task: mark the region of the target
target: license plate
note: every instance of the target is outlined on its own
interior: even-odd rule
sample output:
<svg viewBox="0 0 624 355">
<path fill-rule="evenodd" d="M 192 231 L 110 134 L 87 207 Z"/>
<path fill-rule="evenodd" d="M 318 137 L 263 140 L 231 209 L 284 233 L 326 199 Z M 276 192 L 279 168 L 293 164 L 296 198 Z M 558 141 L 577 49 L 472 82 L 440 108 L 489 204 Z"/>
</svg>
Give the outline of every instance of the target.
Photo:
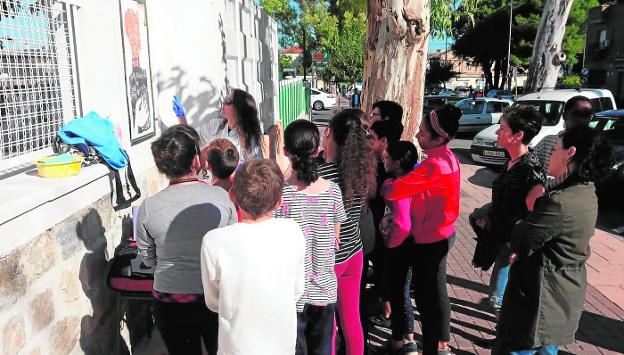
<svg viewBox="0 0 624 355">
<path fill-rule="evenodd" d="M 483 150 L 483 154 L 484 156 L 499 157 L 505 157 L 505 153 L 501 151 L 497 151 Z"/>
</svg>

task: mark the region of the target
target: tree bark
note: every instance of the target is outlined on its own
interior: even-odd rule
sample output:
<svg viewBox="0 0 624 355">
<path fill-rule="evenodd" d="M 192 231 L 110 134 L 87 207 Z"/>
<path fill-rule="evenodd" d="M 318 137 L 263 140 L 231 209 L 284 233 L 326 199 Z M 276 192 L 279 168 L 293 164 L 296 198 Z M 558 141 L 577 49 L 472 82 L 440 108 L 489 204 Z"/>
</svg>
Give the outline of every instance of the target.
<svg viewBox="0 0 624 355">
<path fill-rule="evenodd" d="M 570 10 L 572 6 L 573 0 L 545 0 L 540 24 L 534 44 L 531 62 L 529 69 L 529 73 L 525 87 L 525 93 L 538 91 L 544 88 L 554 88 L 556 83 L 561 63 L 559 61 L 557 56 L 561 50 L 562 41 L 565 31 L 565 27 Z"/>
<path fill-rule="evenodd" d="M 500 78 L 501 70 L 500 63 L 500 59 L 496 59 L 494 63 L 494 78 L 493 80 L 494 88 L 499 89 L 500 87 Z"/>
<path fill-rule="evenodd" d="M 482 68 L 484 75 L 486 83 L 486 88 L 491 89 L 493 88 L 493 84 L 491 68 L 492 64 L 490 61 L 481 63 Z"/>
<path fill-rule="evenodd" d="M 414 141 L 422 113 L 422 109 L 427 59 L 427 45 L 430 26 L 430 0 L 368 0 L 368 23 L 366 41 L 366 55 L 364 69 L 363 96 L 363 108 L 367 113 L 374 101 L 383 100 L 392 100 L 402 105 L 404 109 L 403 121 L 405 128 L 403 135 L 404 139 Z"/>
</svg>

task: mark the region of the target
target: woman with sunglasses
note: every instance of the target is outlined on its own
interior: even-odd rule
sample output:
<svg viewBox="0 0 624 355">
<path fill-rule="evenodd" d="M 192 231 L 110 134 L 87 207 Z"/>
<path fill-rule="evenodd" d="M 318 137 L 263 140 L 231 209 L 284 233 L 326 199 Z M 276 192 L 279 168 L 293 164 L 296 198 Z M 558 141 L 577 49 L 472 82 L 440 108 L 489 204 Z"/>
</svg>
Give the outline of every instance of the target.
<svg viewBox="0 0 624 355">
<path fill-rule="evenodd" d="M 200 249 L 203 236 L 210 230 L 237 222 L 237 214 L 227 192 L 219 187 L 209 185 L 197 179 L 196 173 L 200 164 L 199 136 L 193 128 L 187 125 L 176 125 L 166 130 L 151 146 L 152 153 L 157 169 L 169 179 L 169 186 L 156 194 L 145 199 L 139 209 L 136 224 L 137 246 L 144 264 L 155 268 L 152 296 L 155 322 L 170 354 L 202 354 L 200 339 L 203 339 L 208 354 L 216 354 L 217 344 L 217 315 L 209 310 L 204 301 L 200 267 Z"/>
<path fill-rule="evenodd" d="M 253 97 L 245 91 L 238 89 L 233 89 L 224 100 L 221 106 L 220 111 L 221 119 L 214 119 L 199 127 L 198 130 L 202 145 L 206 145 L 218 138 L 225 138 L 230 140 L 236 147 L 240 154 L 241 161 L 263 157 L 263 127 L 258 115 L 258 111 L 256 103 Z M 177 97 L 174 97 L 173 108 L 181 124 L 187 124 L 186 119 L 185 112 Z"/>
<path fill-rule="evenodd" d="M 412 267 L 412 283 L 415 289 L 415 297 L 416 305 L 421 317 L 424 355 L 447 355 L 451 353 L 447 343 L 450 341 L 450 306 L 446 282 L 446 263 L 447 255 L 455 240 L 455 229 L 454 224 L 459 214 L 460 180 L 460 172 L 459 161 L 447 145 L 453 139 L 458 129 L 461 112 L 457 107 L 446 105 L 440 109 L 432 111 L 422 119 L 416 138 L 427 156 L 414 170 L 395 180 L 384 189 L 384 196 L 389 201 L 396 201 L 411 198 L 410 206 L 409 231 L 410 237 L 401 246 L 401 252 L 396 254 L 393 260 L 394 268 L 393 277 L 397 284 L 405 280 L 409 268 Z M 392 340 L 392 349 L 399 352 L 403 346 L 404 326 L 406 322 L 404 312 L 397 311 L 391 313 Z M 402 288 L 394 288 L 390 296 L 392 304 L 403 304 L 404 293 Z"/>
</svg>

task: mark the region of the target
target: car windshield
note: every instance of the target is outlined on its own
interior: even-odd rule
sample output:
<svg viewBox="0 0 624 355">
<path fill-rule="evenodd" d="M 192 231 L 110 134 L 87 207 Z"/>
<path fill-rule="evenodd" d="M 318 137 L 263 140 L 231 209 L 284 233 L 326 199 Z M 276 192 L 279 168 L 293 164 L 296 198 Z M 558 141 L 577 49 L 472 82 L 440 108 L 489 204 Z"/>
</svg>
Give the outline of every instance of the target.
<svg viewBox="0 0 624 355">
<path fill-rule="evenodd" d="M 615 117 L 595 116 L 590 123 L 589 126 L 602 132 L 612 144 L 624 144 L 624 116 L 620 117 Z"/>
<path fill-rule="evenodd" d="M 482 113 L 483 105 L 483 101 L 479 100 L 468 99 L 464 99 L 464 100 L 458 102 L 456 105 L 462 112 L 464 114 L 480 114 Z"/>
<path fill-rule="evenodd" d="M 545 126 L 555 126 L 559 121 L 563 112 L 564 102 L 558 101 L 546 101 L 540 100 L 530 101 L 519 101 L 515 102 L 513 106 L 524 105 L 529 106 L 533 106 L 537 111 L 541 113 L 544 118 L 542 125 Z"/>
</svg>

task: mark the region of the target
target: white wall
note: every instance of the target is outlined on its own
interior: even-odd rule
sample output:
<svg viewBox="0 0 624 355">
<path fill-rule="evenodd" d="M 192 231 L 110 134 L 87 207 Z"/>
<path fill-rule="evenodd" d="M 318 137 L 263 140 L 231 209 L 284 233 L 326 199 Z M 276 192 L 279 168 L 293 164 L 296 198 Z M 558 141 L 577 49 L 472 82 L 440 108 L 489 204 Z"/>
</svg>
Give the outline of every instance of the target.
<svg viewBox="0 0 624 355">
<path fill-rule="evenodd" d="M 187 110 L 189 123 L 196 126 L 218 116 L 220 101 L 227 93 L 228 87 L 246 89 L 256 98 L 265 129 L 270 128 L 277 118 L 278 107 L 277 62 L 277 31 L 275 22 L 271 19 L 250 0 L 177 0 L 177 1 L 147 1 L 151 73 L 155 108 L 157 135 L 165 128 L 178 122 L 171 109 L 173 95 L 178 94 Z M 147 173 L 154 170 L 150 149 L 151 139 L 131 147 L 130 141 L 119 0 L 71 0 L 73 11 L 79 92 L 83 114 L 93 110 L 109 118 L 119 126 L 122 134 L 122 145 L 129 153 L 135 175 L 144 180 Z M 14 197 L 0 201 L 0 236 L 19 234 L 19 238 L 0 239 L 0 256 L 15 247 L 25 243 L 74 213 L 111 193 L 106 170 L 87 168 L 78 177 L 51 181 L 43 180 L 30 172 L 0 180 L 0 195 Z M 33 216 L 45 216 L 34 221 Z M 71 203 L 60 202 L 69 199 Z"/>
</svg>

